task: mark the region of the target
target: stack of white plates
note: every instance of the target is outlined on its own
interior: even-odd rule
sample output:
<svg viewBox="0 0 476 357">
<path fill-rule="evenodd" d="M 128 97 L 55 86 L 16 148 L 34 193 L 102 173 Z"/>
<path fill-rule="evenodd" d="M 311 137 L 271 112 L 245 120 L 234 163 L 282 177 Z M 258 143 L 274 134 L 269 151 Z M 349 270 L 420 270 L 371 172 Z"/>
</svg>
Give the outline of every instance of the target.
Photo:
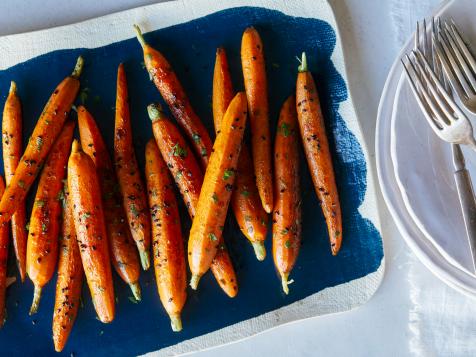
<svg viewBox="0 0 476 357">
<path fill-rule="evenodd" d="M 415 254 L 432 272 L 449 285 L 471 296 L 476 297 L 476 274 L 471 268 L 472 264 L 471 257 L 453 175 L 453 167 L 450 145 L 440 140 L 432 131 L 420 110 L 403 73 L 401 58 L 412 49 L 414 39 L 410 39 L 392 68 L 382 95 L 377 121 L 376 138 L 377 169 L 383 194 L 390 211 L 401 233 Z M 466 39 L 476 47 L 476 8 L 473 0 L 452 0 L 434 15 L 446 19 L 454 19 Z M 468 169 L 476 187 L 476 152 L 464 149 Z M 471 119 L 476 130 L 476 117 L 468 115 Z"/>
</svg>

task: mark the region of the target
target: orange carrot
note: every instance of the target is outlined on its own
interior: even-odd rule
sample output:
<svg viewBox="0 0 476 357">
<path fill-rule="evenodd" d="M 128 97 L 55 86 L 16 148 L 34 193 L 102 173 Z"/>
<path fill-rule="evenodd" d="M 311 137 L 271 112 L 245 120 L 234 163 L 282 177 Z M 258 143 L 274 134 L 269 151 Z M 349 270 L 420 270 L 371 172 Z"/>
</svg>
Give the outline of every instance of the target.
<svg viewBox="0 0 476 357">
<path fill-rule="evenodd" d="M 140 258 L 143 269 L 146 270 L 150 268 L 150 235 L 151 225 L 148 211 L 145 187 L 141 179 L 133 145 L 131 123 L 130 118 L 128 93 L 126 77 L 123 65 L 121 63 L 118 68 L 117 83 L 116 112 L 115 122 L 114 153 L 116 172 L 123 201 L 123 205 L 133 238 L 139 251 Z"/>
<path fill-rule="evenodd" d="M 196 156 L 201 159 L 202 168 L 206 168 L 211 153 L 212 143 L 209 134 L 200 119 L 194 111 L 186 94 L 172 67 L 164 56 L 146 43 L 138 26 L 134 25 L 138 39 L 142 47 L 144 55 L 144 63 L 151 78 L 167 104 L 176 120 L 185 132 L 193 146 Z"/>
<path fill-rule="evenodd" d="M 141 300 L 141 291 L 139 283 L 140 268 L 140 264 L 135 245 L 130 233 L 125 214 L 119 193 L 117 181 L 111 159 L 108 152 L 106 145 L 98 127 L 91 114 L 81 105 L 78 109 L 78 123 L 83 151 L 92 159 L 95 164 L 101 187 L 103 205 L 108 237 L 111 259 L 114 267 L 119 276 L 129 285 L 136 300 Z"/>
<path fill-rule="evenodd" d="M 245 93 L 239 92 L 230 104 L 223 119 L 220 133 L 217 137 L 213 147 L 213 151 L 205 175 L 190 233 L 188 244 L 189 264 L 192 273 L 191 288 L 196 289 L 202 275 L 209 269 L 213 259 L 215 257 L 222 233 L 235 178 L 237 162 L 239 157 L 247 116 L 247 106 Z"/>
<path fill-rule="evenodd" d="M 241 57 L 244 82 L 248 103 L 251 127 L 252 153 L 256 178 L 256 182 L 262 203 L 263 207 L 268 214 L 273 208 L 272 172 L 271 145 L 271 139 L 269 127 L 268 100 L 267 82 L 262 42 L 258 32 L 252 27 L 246 29 L 242 37 L 241 50 Z"/>
<path fill-rule="evenodd" d="M 187 279 L 186 274 L 186 262 L 178 208 L 174 190 L 174 184 L 171 178 L 167 167 L 154 140 L 150 139 L 146 147 L 146 175 L 149 198 L 149 204 L 152 218 L 153 254 L 156 280 L 158 291 L 162 304 L 170 318 L 173 331 L 182 331 L 181 312 L 186 300 Z"/>
<path fill-rule="evenodd" d="M 26 196 L 29 190 L 40 170 L 46 157 L 62 129 L 69 112 L 78 92 L 80 84 L 79 79 L 83 65 L 83 58 L 79 57 L 71 76 L 67 77 L 60 83 L 51 96 L 38 120 L 24 153 L 19 163 L 14 175 L 1 198 L 0 205 L 0 225 L 4 225 L 10 220 L 12 216 L 24 202 Z"/>
<path fill-rule="evenodd" d="M 53 146 L 48 156 L 38 184 L 38 189 L 35 198 L 30 220 L 27 247 L 27 255 L 26 262 L 27 274 L 34 284 L 34 296 L 32 305 L 30 311 L 30 315 L 36 313 L 38 309 L 40 301 L 42 289 L 51 279 L 55 271 L 58 255 L 58 239 L 60 230 L 61 212 L 61 205 L 60 201 L 63 187 L 63 179 L 65 175 L 65 168 L 68 160 L 75 124 L 73 121 L 67 121 L 62 131 Z"/>
<path fill-rule="evenodd" d="M 3 327 L 4 323 L 6 319 L 6 301 L 7 275 L 8 250 L 9 240 L 9 231 L 8 226 L 0 227 L 0 328 Z M 3 179 L 0 175 L 0 194 L 4 194 L 3 193 L 5 189 L 5 184 Z"/>
<path fill-rule="evenodd" d="M 70 194 L 75 229 L 82 262 L 95 309 L 99 319 L 104 323 L 109 323 L 114 319 L 115 309 L 115 300 L 109 252 L 106 228 L 102 204 L 99 180 L 94 163 L 88 155 L 83 152 L 78 141 L 74 139 L 68 165 L 68 187 Z"/>
<path fill-rule="evenodd" d="M 311 175 L 316 193 L 321 203 L 321 207 L 327 224 L 332 254 L 335 255 L 339 252 L 342 241 L 342 223 L 341 210 L 334 172 L 332 160 L 327 138 L 324 119 L 322 113 L 318 94 L 312 74 L 308 71 L 306 55 L 303 52 L 302 59 L 297 78 L 296 91 L 296 101 L 298 118 L 302 140 L 308 165 Z"/>
<path fill-rule="evenodd" d="M 193 155 L 191 155 L 187 144 L 175 125 L 165 116 L 160 105 L 150 104 L 148 108 L 149 115 L 152 122 L 153 133 L 163 158 L 172 174 L 186 204 L 192 220 L 195 214 L 203 181 L 203 175 L 200 170 L 198 163 Z M 216 255 L 211 268 L 215 278 L 227 295 L 231 297 L 236 296 L 238 289 L 236 281 L 236 276 L 222 236 L 217 244 L 221 247 L 220 254 Z"/>
<path fill-rule="evenodd" d="M 60 243 L 58 270 L 58 277 L 56 285 L 56 290 L 52 329 L 54 345 L 57 352 L 61 352 L 65 346 L 75 321 L 80 303 L 81 292 L 83 277 L 83 269 L 73 221 L 71 201 L 69 196 L 68 185 L 64 185 L 64 192 L 62 212 L 63 212 L 62 237 Z"/>
<path fill-rule="evenodd" d="M 16 84 L 12 80 L 8 97 L 5 104 L 3 115 L 2 128 L 3 156 L 6 184 L 9 185 L 11 180 L 17 167 L 22 154 L 22 119 L 21 102 L 16 90 Z M 12 229 L 13 246 L 16 258 L 16 261 L 22 282 L 25 280 L 26 272 L 26 244 L 27 240 L 26 219 L 26 211 L 25 204 L 21 203 L 12 217 L 11 225 Z"/>
<path fill-rule="evenodd" d="M 262 207 L 254 176 L 252 160 L 246 143 L 243 143 L 238 164 L 234 190 L 232 195 L 231 202 L 235 217 L 242 232 L 252 244 L 256 255 L 257 259 L 261 261 L 265 259 L 266 255 L 264 244 L 267 232 L 268 216 Z M 216 133 L 219 134 L 223 117 L 229 104 L 233 98 L 233 89 L 225 50 L 222 48 L 218 48 L 216 55 L 213 83 L 213 94 L 212 98 L 214 122 Z"/>
<path fill-rule="evenodd" d="M 279 118 L 274 150 L 275 172 L 275 204 L 273 214 L 273 256 L 275 265 L 281 278 L 283 291 L 288 294 L 289 275 L 296 262 L 301 243 L 301 201 L 299 167 L 298 128 L 295 105 L 295 97 L 291 96 L 284 102 Z"/>
</svg>

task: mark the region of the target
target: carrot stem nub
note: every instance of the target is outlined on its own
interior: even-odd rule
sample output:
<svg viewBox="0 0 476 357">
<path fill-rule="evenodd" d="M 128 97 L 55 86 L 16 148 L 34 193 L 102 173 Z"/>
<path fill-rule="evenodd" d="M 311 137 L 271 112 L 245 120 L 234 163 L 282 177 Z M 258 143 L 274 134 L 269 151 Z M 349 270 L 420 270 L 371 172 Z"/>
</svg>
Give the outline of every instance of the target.
<svg viewBox="0 0 476 357">
<path fill-rule="evenodd" d="M 138 282 L 134 282 L 136 283 L 130 283 L 129 285 L 133 294 L 134 297 L 136 301 L 141 301 L 141 290 L 140 286 Z"/>
<path fill-rule="evenodd" d="M 196 290 L 198 286 L 199 281 L 200 281 L 201 276 L 197 275 L 193 275 L 191 278 L 190 285 L 193 290 Z"/>
<path fill-rule="evenodd" d="M 35 286 L 34 289 L 34 293 L 33 300 L 29 313 L 29 315 L 33 315 L 33 314 L 37 313 L 38 310 L 41 297 L 42 289 L 41 287 Z"/>
<path fill-rule="evenodd" d="M 143 49 L 147 44 L 144 38 L 139 26 L 135 24 L 133 25 L 136 33 L 136 36 L 140 44 Z"/>
<path fill-rule="evenodd" d="M 150 120 L 153 122 L 162 118 L 163 116 L 163 111 L 162 106 L 158 103 L 155 103 L 148 105 L 147 109 Z"/>
<path fill-rule="evenodd" d="M 76 63 L 75 67 L 71 75 L 71 77 L 75 78 L 79 78 L 81 74 L 83 68 L 84 62 L 84 60 L 82 56 L 79 56 Z"/>
<path fill-rule="evenodd" d="M 182 323 L 181 318 L 179 314 L 173 314 L 175 315 L 170 315 L 171 323 L 172 330 L 175 332 L 178 332 L 182 330 Z"/>
<path fill-rule="evenodd" d="M 303 52 L 299 67 L 298 66 L 298 70 L 301 74 L 303 72 L 307 72 L 308 70 L 307 57 L 305 52 Z"/>
<path fill-rule="evenodd" d="M 17 89 L 16 83 L 13 81 L 11 81 L 10 90 L 9 88 L 9 93 L 15 93 Z"/>
</svg>

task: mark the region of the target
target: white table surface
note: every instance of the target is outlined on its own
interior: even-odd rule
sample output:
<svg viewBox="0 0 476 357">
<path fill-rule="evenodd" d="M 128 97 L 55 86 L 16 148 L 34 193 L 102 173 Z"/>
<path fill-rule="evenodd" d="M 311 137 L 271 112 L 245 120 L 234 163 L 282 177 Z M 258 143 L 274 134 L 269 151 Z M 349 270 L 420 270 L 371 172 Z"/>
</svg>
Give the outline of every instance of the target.
<svg viewBox="0 0 476 357">
<path fill-rule="evenodd" d="M 385 276 L 380 288 L 368 303 L 354 311 L 300 321 L 276 328 L 240 342 L 193 354 L 197 356 L 292 356 L 340 355 L 351 356 L 402 356 L 412 354 L 439 355 L 438 346 L 425 346 L 425 341 L 417 326 L 424 326 L 426 319 L 433 319 L 421 313 L 418 288 L 431 289 L 437 302 L 441 300 L 442 307 L 449 302 L 471 304 L 471 301 L 448 288 L 419 263 L 402 240 L 379 193 L 379 201 L 385 250 L 386 268 Z M 395 6 L 394 0 L 329 0 L 335 12 L 341 32 L 348 69 L 349 85 L 363 129 L 366 143 L 370 151 L 374 170 L 374 129 L 379 98 L 388 72 L 402 41 L 408 34 L 397 31 L 391 16 Z M 29 31 L 67 24 L 145 4 L 157 2 L 152 0 L 40 0 L 0 0 L 0 35 Z M 416 6 L 405 6 L 399 11 L 406 11 L 415 18 L 426 15 L 415 11 L 423 11 Z M 453 316 L 442 316 L 451 325 Z M 440 0 L 430 0 L 434 6 Z M 415 276 L 419 283 L 415 288 Z"/>
</svg>

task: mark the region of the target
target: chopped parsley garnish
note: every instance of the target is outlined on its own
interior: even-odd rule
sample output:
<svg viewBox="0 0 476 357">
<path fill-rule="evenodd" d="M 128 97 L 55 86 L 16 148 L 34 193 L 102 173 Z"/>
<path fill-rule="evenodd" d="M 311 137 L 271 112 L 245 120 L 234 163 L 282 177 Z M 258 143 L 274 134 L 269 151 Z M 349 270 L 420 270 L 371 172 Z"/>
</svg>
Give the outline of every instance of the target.
<svg viewBox="0 0 476 357">
<path fill-rule="evenodd" d="M 43 200 L 36 200 L 35 203 L 36 206 L 41 208 L 42 206 L 43 208 L 46 202 Z"/>
<path fill-rule="evenodd" d="M 216 203 L 217 203 L 219 199 L 218 198 L 217 194 L 214 192 L 212 196 L 213 201 Z"/>
<path fill-rule="evenodd" d="M 201 138 L 200 135 L 199 135 L 195 133 L 193 133 L 192 138 L 194 141 L 194 142 L 198 142 L 196 143 L 200 142 Z"/>
<path fill-rule="evenodd" d="M 136 217 L 139 217 L 140 213 L 137 209 L 135 205 L 133 203 L 131 206 L 130 204 L 130 209 L 132 214 Z"/>
<path fill-rule="evenodd" d="M 224 180 L 227 180 L 234 175 L 234 170 L 232 169 L 229 169 L 225 170 L 223 177 Z"/>
<path fill-rule="evenodd" d="M 176 143 L 173 147 L 173 156 L 184 158 L 187 156 L 187 150 L 179 145 L 179 143 Z"/>
<path fill-rule="evenodd" d="M 23 180 L 19 180 L 18 182 L 18 186 L 24 189 L 25 187 L 25 182 Z"/>
<path fill-rule="evenodd" d="M 290 129 L 290 125 L 288 123 L 284 122 L 283 122 L 279 128 L 280 133 L 285 137 L 287 137 L 291 135 L 292 134 Z"/>
<path fill-rule="evenodd" d="M 289 233 L 289 229 L 286 228 L 281 231 L 281 235 L 285 235 Z"/>
<path fill-rule="evenodd" d="M 285 240 L 287 241 L 284 243 L 285 248 L 288 248 L 288 250 L 291 246 L 291 242 L 289 240 Z"/>
<path fill-rule="evenodd" d="M 248 197 L 250 194 L 250 192 L 246 190 L 243 190 L 241 193 L 241 195 L 245 196 L 243 197 Z"/>
<path fill-rule="evenodd" d="M 219 240 L 218 239 L 214 233 L 209 233 L 209 239 L 214 242 L 215 241 Z"/>
</svg>

